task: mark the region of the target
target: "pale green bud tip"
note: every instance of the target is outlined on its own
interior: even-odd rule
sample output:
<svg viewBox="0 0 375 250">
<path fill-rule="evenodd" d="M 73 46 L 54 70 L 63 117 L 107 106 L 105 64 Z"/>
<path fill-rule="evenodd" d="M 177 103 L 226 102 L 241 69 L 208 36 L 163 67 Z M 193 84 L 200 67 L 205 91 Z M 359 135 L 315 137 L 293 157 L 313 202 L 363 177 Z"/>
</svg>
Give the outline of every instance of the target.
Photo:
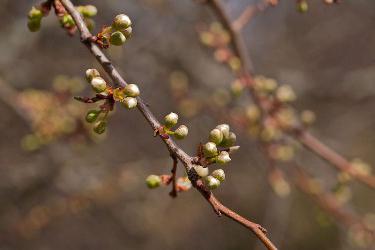
<svg viewBox="0 0 375 250">
<path fill-rule="evenodd" d="M 104 79 L 100 77 L 94 77 L 91 81 L 91 85 L 94 91 L 98 93 L 100 93 L 106 90 L 107 85 Z"/>
<path fill-rule="evenodd" d="M 34 32 L 39 31 L 41 26 L 41 20 L 39 19 L 30 19 L 27 24 L 29 31 Z"/>
<path fill-rule="evenodd" d="M 216 144 L 212 142 L 210 142 L 206 143 L 203 147 L 203 151 L 205 156 L 208 157 L 212 157 L 217 155 L 217 148 Z"/>
<path fill-rule="evenodd" d="M 36 19 L 40 20 L 43 16 L 43 14 L 41 10 L 36 8 L 33 6 L 31 10 L 30 10 L 28 15 L 29 19 Z"/>
<path fill-rule="evenodd" d="M 307 1 L 303 0 L 299 2 L 297 6 L 297 10 L 302 13 L 304 13 L 308 11 L 308 5 Z"/>
<path fill-rule="evenodd" d="M 233 146 L 229 148 L 229 152 L 230 154 L 233 153 L 237 152 L 239 150 L 240 146 Z"/>
<path fill-rule="evenodd" d="M 100 122 L 96 122 L 94 126 L 93 131 L 98 134 L 103 134 L 105 132 L 107 124 L 105 121 L 98 121 Z"/>
<path fill-rule="evenodd" d="M 124 34 L 119 31 L 116 31 L 112 33 L 110 37 L 110 42 L 112 45 L 119 46 L 123 45 L 126 41 L 126 38 Z"/>
<path fill-rule="evenodd" d="M 208 167 L 204 168 L 203 166 L 199 165 L 194 165 L 193 167 L 195 171 L 200 177 L 204 177 L 208 176 L 209 171 Z"/>
<path fill-rule="evenodd" d="M 86 78 L 88 82 L 91 82 L 93 78 L 98 77 L 100 77 L 100 74 L 98 70 L 94 69 L 87 69 L 85 73 L 86 74 Z"/>
<path fill-rule="evenodd" d="M 172 112 L 171 113 L 165 116 L 164 120 L 165 122 L 165 126 L 169 128 L 172 127 L 178 123 L 178 118 L 179 118 L 177 114 Z"/>
<path fill-rule="evenodd" d="M 216 129 L 211 130 L 209 136 L 209 140 L 214 143 L 218 145 L 222 142 L 223 138 L 223 134 L 220 129 L 214 128 Z"/>
<path fill-rule="evenodd" d="M 75 24 L 74 20 L 71 15 L 67 14 L 66 14 L 62 17 L 61 21 L 64 26 L 69 27 L 73 27 Z"/>
<path fill-rule="evenodd" d="M 178 127 L 175 131 L 174 135 L 176 139 L 184 139 L 188 134 L 188 130 L 187 126 L 183 125 L 182 125 Z"/>
<path fill-rule="evenodd" d="M 304 110 L 301 114 L 301 120 L 304 125 L 310 125 L 315 122 L 316 118 L 316 116 L 314 112 L 309 110 Z"/>
<path fill-rule="evenodd" d="M 230 128 L 228 124 L 220 124 L 222 125 L 218 125 L 216 128 L 220 130 L 222 133 L 224 137 L 225 138 L 229 136 L 229 134 Z"/>
<path fill-rule="evenodd" d="M 218 170 L 214 170 L 212 173 L 212 176 L 217 179 L 221 182 L 223 182 L 225 179 L 225 173 L 223 169 L 216 169 Z"/>
<path fill-rule="evenodd" d="M 88 123 L 92 123 L 95 122 L 101 111 L 99 110 L 92 110 L 88 111 L 88 112 L 86 116 L 86 120 Z"/>
<path fill-rule="evenodd" d="M 136 97 L 140 95 L 140 91 L 137 85 L 135 84 L 127 84 L 129 85 L 125 86 L 124 91 L 125 95 L 132 97 Z"/>
<path fill-rule="evenodd" d="M 231 161 L 231 159 L 228 152 L 224 151 L 222 151 L 217 158 L 217 163 L 221 164 L 225 164 Z"/>
<path fill-rule="evenodd" d="M 281 85 L 277 90 L 276 95 L 277 99 L 281 102 L 292 102 L 296 100 L 296 95 L 291 86 L 287 85 Z"/>
<path fill-rule="evenodd" d="M 220 185 L 220 181 L 214 177 L 212 176 L 207 176 L 205 179 L 206 186 L 210 189 L 212 190 L 218 188 Z"/>
<path fill-rule="evenodd" d="M 117 30 L 122 30 L 128 28 L 132 23 L 130 19 L 127 15 L 123 14 L 118 14 L 114 19 L 112 27 Z"/>
<path fill-rule="evenodd" d="M 87 5 L 85 6 L 79 6 L 78 9 L 81 14 L 85 17 L 92 17 L 96 16 L 98 11 L 97 12 L 97 8 L 93 5 Z"/>
<path fill-rule="evenodd" d="M 226 147 L 230 147 L 234 145 L 236 141 L 236 137 L 235 133 L 231 132 L 230 132 L 228 136 L 229 137 L 225 137 L 222 142 L 221 145 L 221 146 Z"/>
<path fill-rule="evenodd" d="M 146 186 L 147 184 L 148 188 L 152 188 L 151 189 L 159 187 L 161 183 L 161 179 L 160 176 L 154 175 L 149 175 L 146 179 Z"/>
<path fill-rule="evenodd" d="M 135 108 L 137 105 L 137 99 L 132 97 L 126 97 L 123 101 L 124 106 L 129 109 Z"/>
</svg>

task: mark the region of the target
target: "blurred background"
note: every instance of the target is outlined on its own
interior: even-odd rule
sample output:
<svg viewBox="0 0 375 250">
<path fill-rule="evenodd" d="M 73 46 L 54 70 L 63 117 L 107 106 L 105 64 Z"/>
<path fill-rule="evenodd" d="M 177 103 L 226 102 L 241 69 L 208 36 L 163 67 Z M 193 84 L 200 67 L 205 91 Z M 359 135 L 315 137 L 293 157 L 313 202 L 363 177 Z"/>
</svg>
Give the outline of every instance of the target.
<svg viewBox="0 0 375 250">
<path fill-rule="evenodd" d="M 27 31 L 27 12 L 38 1 L 23 1 L 1 0 L 0 13 L 3 20 L 0 24 L 0 86 L 1 90 L 0 113 L 0 250 L 39 249 L 263 249 L 256 238 L 242 227 L 225 218 L 217 218 L 208 204 L 195 190 L 182 193 L 175 200 L 169 197 L 169 187 L 149 190 L 143 181 L 150 174 L 169 174 L 172 164 L 167 152 L 159 139 L 153 137 L 150 128 L 139 112 L 119 109 L 110 117 L 108 130 L 104 136 L 93 136 L 80 120 L 91 106 L 72 101 L 73 94 L 92 95 L 84 79 L 85 69 L 94 67 L 100 69 L 94 59 L 79 41 L 78 36 L 68 37 L 53 15 L 43 19 L 42 28 L 37 34 Z M 110 48 L 107 52 L 126 79 L 139 85 L 152 111 L 161 119 L 171 111 L 182 114 L 181 122 L 189 127 L 189 136 L 178 144 L 193 155 L 199 142 L 205 142 L 209 131 L 219 123 L 228 122 L 236 133 L 241 150 L 235 155 L 227 168 L 227 180 L 215 193 L 226 205 L 268 229 L 270 238 L 281 249 L 343 249 L 375 248 L 352 238 L 349 229 L 333 219 L 310 198 L 291 185 L 290 192 L 275 193 L 268 183 L 266 161 L 255 140 L 210 109 L 199 109 L 193 100 L 182 105 L 172 96 L 174 81 L 182 81 L 194 99 L 205 99 L 218 89 L 226 90 L 235 77 L 226 67 L 214 60 L 212 51 L 200 43 L 197 27 L 203 24 L 208 25 L 216 20 L 210 8 L 190 0 L 96 0 L 92 1 L 73 1 L 77 4 L 94 4 L 100 11 L 95 19 L 97 32 L 101 26 L 111 23 L 114 16 L 120 13 L 128 14 L 133 22 L 133 37 L 121 48 Z M 341 5 L 327 6 L 318 1 L 311 1 L 308 13 L 301 14 L 296 11 L 295 1 L 284 0 L 277 6 L 259 14 L 243 30 L 254 72 L 293 86 L 298 96 L 295 107 L 299 110 L 310 109 L 317 113 L 317 122 L 310 131 L 349 159 L 360 158 L 369 163 L 375 162 L 373 151 L 375 144 L 375 60 L 375 0 L 345 0 Z M 374 221 L 375 202 L 373 190 L 357 182 L 351 182 L 348 209 Z M 333 189 L 337 174 L 336 170 L 312 154 L 302 150 L 296 154 L 296 159 L 329 190 Z M 223 1 L 230 16 L 234 19 L 239 16 L 245 7 L 255 2 L 250 0 Z M 250 101 L 246 98 L 235 101 L 239 105 L 247 105 Z M 38 124 L 30 122 L 30 118 L 40 120 Z"/>
</svg>

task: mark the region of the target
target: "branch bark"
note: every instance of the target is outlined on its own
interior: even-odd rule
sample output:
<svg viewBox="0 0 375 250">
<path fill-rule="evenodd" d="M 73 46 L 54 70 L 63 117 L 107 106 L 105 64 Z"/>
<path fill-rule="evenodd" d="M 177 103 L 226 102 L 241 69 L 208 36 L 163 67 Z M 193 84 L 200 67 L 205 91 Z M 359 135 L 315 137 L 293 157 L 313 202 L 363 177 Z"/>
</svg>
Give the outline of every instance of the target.
<svg viewBox="0 0 375 250">
<path fill-rule="evenodd" d="M 169 151 L 173 156 L 178 158 L 183 164 L 193 185 L 207 200 L 219 215 L 222 213 L 229 218 L 251 230 L 263 243 L 269 250 L 277 250 L 273 243 L 269 240 L 261 226 L 246 219 L 225 206 L 216 199 L 212 192 L 206 189 L 200 179 L 198 179 L 192 170 L 192 157 L 190 156 L 181 149 L 176 144 L 171 138 L 165 139 L 160 137 L 167 147 Z M 124 87 L 128 84 L 122 77 L 110 61 L 96 44 L 91 41 L 92 34 L 89 31 L 81 16 L 70 0 L 60 0 L 61 2 L 68 12 L 73 18 L 80 33 L 81 40 L 97 60 L 113 81 Z M 137 99 L 138 103 L 137 107 L 154 131 L 158 129 L 161 125 L 142 99 L 139 96 Z"/>
</svg>

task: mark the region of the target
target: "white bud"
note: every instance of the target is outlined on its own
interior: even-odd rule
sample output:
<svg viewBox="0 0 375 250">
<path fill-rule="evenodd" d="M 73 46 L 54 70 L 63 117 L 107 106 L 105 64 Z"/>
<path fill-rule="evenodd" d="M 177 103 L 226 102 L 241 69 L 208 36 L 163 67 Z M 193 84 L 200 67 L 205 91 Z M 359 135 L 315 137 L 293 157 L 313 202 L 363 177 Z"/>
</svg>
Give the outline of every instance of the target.
<svg viewBox="0 0 375 250">
<path fill-rule="evenodd" d="M 140 95 L 140 91 L 137 85 L 135 84 L 127 84 L 129 85 L 125 86 L 124 91 L 125 95 L 128 96 L 132 97 L 136 97 Z"/>
<path fill-rule="evenodd" d="M 215 128 L 216 129 L 211 130 L 209 136 L 209 140 L 217 145 L 218 145 L 222 142 L 223 138 L 223 134 L 219 129 Z"/>
<path fill-rule="evenodd" d="M 167 128 L 171 128 L 172 127 L 178 123 L 178 115 L 175 113 L 171 112 L 170 114 L 166 115 L 164 119 L 165 123 L 165 125 Z"/>
<path fill-rule="evenodd" d="M 98 70 L 94 69 L 87 69 L 85 75 L 86 73 L 86 78 L 88 82 L 91 82 L 94 77 L 100 77 L 100 72 L 99 74 Z"/>
<path fill-rule="evenodd" d="M 205 179 L 206 186 L 210 189 L 212 190 L 218 188 L 220 185 L 220 181 L 214 177 L 212 176 L 207 176 Z"/>
<path fill-rule="evenodd" d="M 220 164 L 224 164 L 230 162 L 231 160 L 231 159 L 228 152 L 224 151 L 222 151 L 217 158 L 217 161 L 216 162 Z"/>
<path fill-rule="evenodd" d="M 195 171 L 200 177 L 204 177 L 208 176 L 209 172 L 209 171 L 208 167 L 204 168 L 203 166 L 199 165 L 194 165 L 193 167 Z"/>
<path fill-rule="evenodd" d="M 217 155 L 217 149 L 216 144 L 212 142 L 207 142 L 209 143 L 206 143 L 203 147 L 204 156 L 207 157 L 212 157 Z"/>
<path fill-rule="evenodd" d="M 136 107 L 137 105 L 137 99 L 132 97 L 126 97 L 125 99 L 124 97 L 123 103 L 126 108 L 131 109 Z"/>
<path fill-rule="evenodd" d="M 226 138 L 230 135 L 229 134 L 230 128 L 228 124 L 220 124 L 222 125 L 218 125 L 216 128 L 220 130 L 222 133 L 225 139 Z"/>
<path fill-rule="evenodd" d="M 225 179 L 225 173 L 223 169 L 216 169 L 218 170 L 214 170 L 211 175 L 217 179 L 221 182 L 223 182 Z"/>
<path fill-rule="evenodd" d="M 130 16 L 128 16 L 124 14 L 118 14 L 114 19 L 112 27 L 117 30 L 122 30 L 128 28 L 132 23 L 129 17 Z"/>
<path fill-rule="evenodd" d="M 98 93 L 100 93 L 106 90 L 107 85 L 104 79 L 100 77 L 94 77 L 91 81 L 91 85 L 94 91 Z"/>
<path fill-rule="evenodd" d="M 188 130 L 187 126 L 183 125 L 181 125 L 175 130 L 175 134 L 174 135 L 176 139 L 184 139 L 188 134 Z"/>
<path fill-rule="evenodd" d="M 230 147 L 234 145 L 236 141 L 236 136 L 233 132 L 229 132 L 229 133 L 228 137 L 225 137 L 222 142 L 221 145 L 221 146 L 226 147 Z"/>
</svg>

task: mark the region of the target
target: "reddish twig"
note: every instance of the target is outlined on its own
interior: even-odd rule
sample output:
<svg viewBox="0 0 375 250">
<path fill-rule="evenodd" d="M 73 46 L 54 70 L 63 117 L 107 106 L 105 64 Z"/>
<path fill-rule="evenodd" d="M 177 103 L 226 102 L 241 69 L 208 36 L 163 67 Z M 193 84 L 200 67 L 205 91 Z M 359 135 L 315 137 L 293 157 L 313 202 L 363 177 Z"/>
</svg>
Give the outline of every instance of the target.
<svg viewBox="0 0 375 250">
<path fill-rule="evenodd" d="M 172 189 L 170 193 L 170 196 L 174 198 L 177 197 L 177 187 L 176 176 L 178 160 L 176 156 L 173 154 L 171 154 L 171 157 L 173 161 L 173 166 L 171 172 L 172 173 L 171 178 Z"/>
<path fill-rule="evenodd" d="M 194 174 L 192 162 L 192 157 L 190 156 L 179 147 L 176 144 L 171 138 L 163 138 L 159 135 L 162 140 L 170 152 L 172 154 L 182 162 L 194 187 L 196 187 L 212 206 L 218 208 L 214 211 L 220 211 L 228 217 L 251 230 L 263 243 L 268 249 L 273 250 L 277 249 L 267 237 L 264 232 L 260 228 L 260 226 L 242 217 L 219 202 L 214 196 L 211 191 L 207 191 L 203 184 L 198 186 L 198 182 L 201 182 Z M 81 16 L 70 0 L 60 0 L 66 9 L 73 18 L 81 35 L 81 40 L 89 50 L 95 57 L 99 63 L 111 78 L 114 82 L 124 87 L 128 84 L 122 77 L 110 61 L 96 44 L 90 39 L 92 36 Z M 155 117 L 143 100 L 139 97 L 137 97 L 138 105 L 136 106 L 150 125 L 153 131 L 158 130 L 161 126 L 160 122 Z"/>
</svg>

